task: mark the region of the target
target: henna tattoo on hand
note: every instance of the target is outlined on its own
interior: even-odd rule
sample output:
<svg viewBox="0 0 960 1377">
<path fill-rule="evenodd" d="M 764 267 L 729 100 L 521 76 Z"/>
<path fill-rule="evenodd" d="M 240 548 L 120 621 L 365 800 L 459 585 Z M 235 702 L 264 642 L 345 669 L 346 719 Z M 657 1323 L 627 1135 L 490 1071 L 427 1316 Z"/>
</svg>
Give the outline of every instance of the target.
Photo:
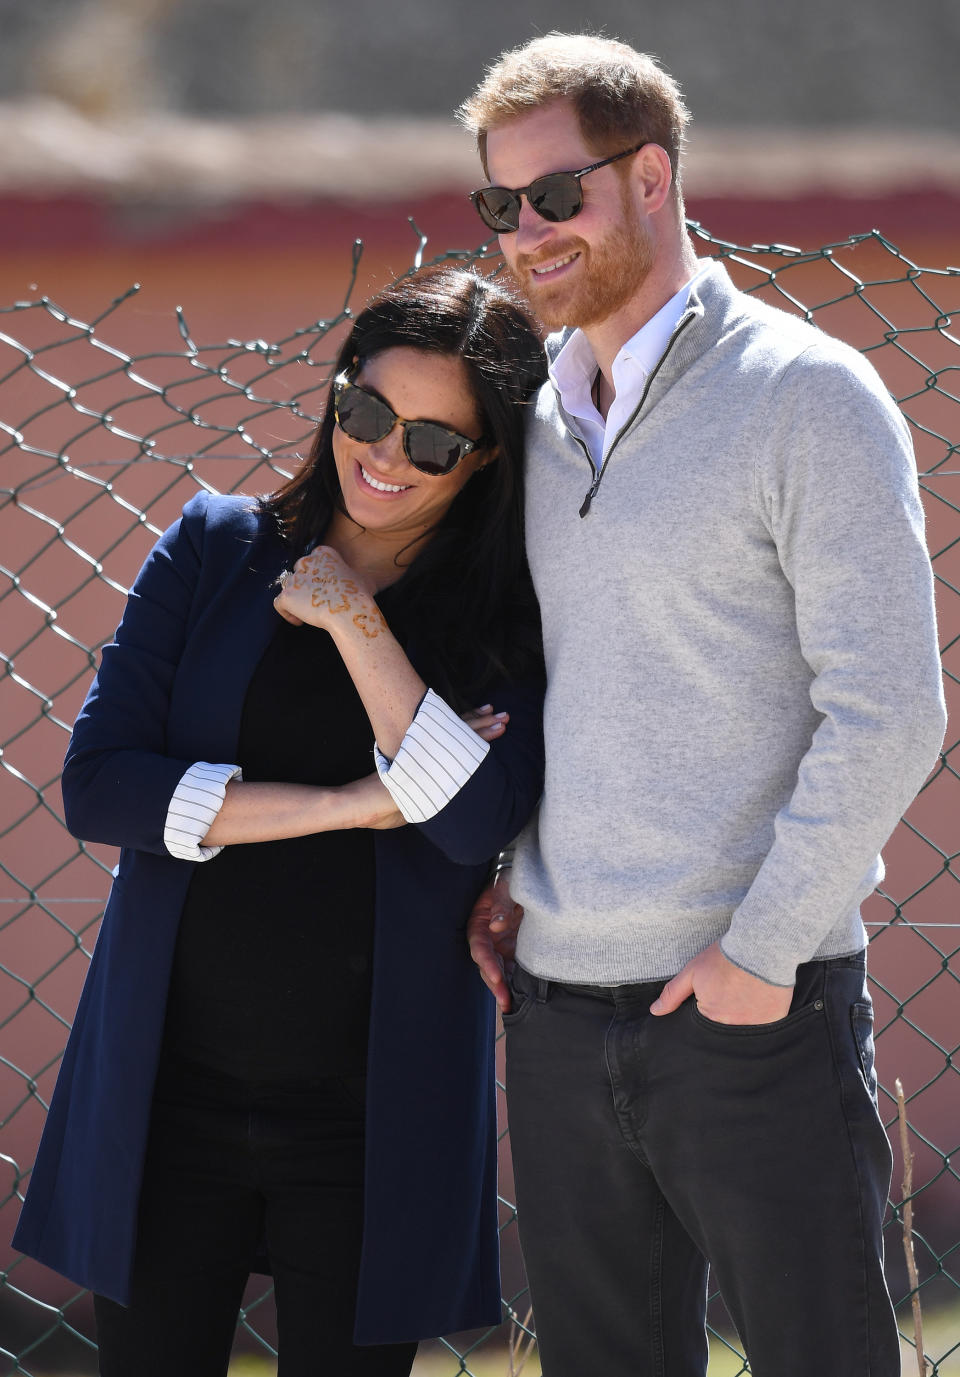
<svg viewBox="0 0 960 1377">
<path fill-rule="evenodd" d="M 310 606 L 320 612 L 319 625 L 327 615 L 350 614 L 354 626 L 367 639 L 373 639 L 389 629 L 382 613 L 369 593 L 354 573 L 333 550 L 322 547 L 298 560 L 285 583 L 285 590 L 288 595 L 293 591 L 309 598 Z M 303 614 L 302 604 L 296 602 L 290 610 Z"/>
<path fill-rule="evenodd" d="M 353 618 L 353 623 L 362 633 L 367 638 L 374 638 L 384 631 L 388 630 L 386 622 L 379 608 L 375 608 L 371 613 L 358 613 Z"/>
<path fill-rule="evenodd" d="M 311 606 L 318 608 L 326 605 L 331 615 L 351 610 L 352 604 L 350 600 L 350 595 L 356 595 L 359 591 L 357 585 L 349 580 L 338 581 L 330 579 L 322 579 L 311 593 Z M 335 605 L 334 598 L 340 598 Z"/>
<path fill-rule="evenodd" d="M 331 615 L 351 611 L 355 605 L 355 599 L 363 596 L 363 591 L 355 578 L 335 553 L 324 548 L 298 560 L 294 567 L 289 585 L 295 591 L 309 591 L 311 606 L 317 609 L 326 609 Z"/>
</svg>

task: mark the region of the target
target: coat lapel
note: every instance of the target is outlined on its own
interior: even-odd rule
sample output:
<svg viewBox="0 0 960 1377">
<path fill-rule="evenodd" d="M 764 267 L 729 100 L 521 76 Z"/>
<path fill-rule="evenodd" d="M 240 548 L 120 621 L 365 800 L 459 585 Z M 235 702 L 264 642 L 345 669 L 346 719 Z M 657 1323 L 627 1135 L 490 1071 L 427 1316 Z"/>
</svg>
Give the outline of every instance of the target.
<svg viewBox="0 0 960 1377">
<path fill-rule="evenodd" d="M 249 682 L 265 650 L 281 621 L 273 606 L 277 578 L 289 561 L 290 552 L 272 532 L 258 533 L 254 524 L 249 531 L 237 536 L 224 557 L 203 567 L 195 599 L 195 616 L 174 685 L 168 725 L 168 752 L 185 759 L 230 763 L 237 761 L 241 718 Z"/>
</svg>

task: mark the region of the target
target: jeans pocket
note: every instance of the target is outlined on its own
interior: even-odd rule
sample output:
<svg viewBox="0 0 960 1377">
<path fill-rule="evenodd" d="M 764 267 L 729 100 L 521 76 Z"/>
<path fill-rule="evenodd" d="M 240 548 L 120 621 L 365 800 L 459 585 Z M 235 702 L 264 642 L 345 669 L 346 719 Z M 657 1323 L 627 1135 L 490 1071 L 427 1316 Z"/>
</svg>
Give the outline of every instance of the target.
<svg viewBox="0 0 960 1377">
<path fill-rule="evenodd" d="M 781 1018 L 764 1024 L 727 1024 L 714 1021 L 702 1013 L 693 998 L 689 1001 L 691 1015 L 695 1023 L 703 1029 L 728 1037 L 735 1038 L 764 1037 L 790 1029 L 795 1025 L 804 1022 L 810 1017 L 824 1010 L 824 1002 L 821 998 L 793 1009 Z"/>
<path fill-rule="evenodd" d="M 874 1020 L 872 1002 L 868 999 L 862 999 L 853 1003 L 850 1010 L 850 1020 L 861 1072 L 868 1091 L 875 1104 L 877 1103 L 877 1080 L 875 1065 Z"/>
</svg>

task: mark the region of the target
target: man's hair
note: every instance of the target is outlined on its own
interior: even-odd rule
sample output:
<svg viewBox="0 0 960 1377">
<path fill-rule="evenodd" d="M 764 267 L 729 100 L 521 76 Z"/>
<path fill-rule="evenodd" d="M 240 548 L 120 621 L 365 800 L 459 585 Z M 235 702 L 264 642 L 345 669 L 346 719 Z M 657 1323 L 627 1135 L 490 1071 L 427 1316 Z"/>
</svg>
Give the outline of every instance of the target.
<svg viewBox="0 0 960 1377">
<path fill-rule="evenodd" d="M 485 173 L 487 131 L 561 99 L 572 102 L 587 147 L 603 157 L 643 140 L 661 145 L 670 158 L 677 198 L 680 194 L 680 162 L 689 114 L 677 82 L 661 68 L 656 59 L 614 39 L 587 34 L 566 34 L 555 31 L 502 54 L 473 94 L 457 111 L 458 120 L 475 135 Z"/>
</svg>

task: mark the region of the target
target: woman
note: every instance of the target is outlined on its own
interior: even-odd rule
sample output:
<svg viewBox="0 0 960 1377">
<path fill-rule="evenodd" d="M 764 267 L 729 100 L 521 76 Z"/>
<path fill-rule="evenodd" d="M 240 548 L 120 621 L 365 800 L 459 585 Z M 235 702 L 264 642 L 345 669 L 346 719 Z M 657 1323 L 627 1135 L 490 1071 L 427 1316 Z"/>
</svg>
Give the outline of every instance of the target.
<svg viewBox="0 0 960 1377">
<path fill-rule="evenodd" d="M 75 728 L 62 777 L 66 818 L 75 835 L 124 847 L 15 1240 L 19 1248 L 94 1290 L 103 1377 L 225 1373 L 242 1291 L 250 1270 L 272 1270 L 276 1290 L 281 1373 L 408 1374 L 418 1338 L 498 1320 L 492 1002 L 472 970 L 462 929 L 491 857 L 527 821 L 542 788 L 540 628 L 523 558 L 520 471 L 524 406 L 544 376 L 541 350 L 529 322 L 503 289 L 468 271 L 447 270 L 398 283 L 360 313 L 340 353 L 324 417 L 303 470 L 268 500 L 197 495 L 147 559 Z"/>
</svg>

